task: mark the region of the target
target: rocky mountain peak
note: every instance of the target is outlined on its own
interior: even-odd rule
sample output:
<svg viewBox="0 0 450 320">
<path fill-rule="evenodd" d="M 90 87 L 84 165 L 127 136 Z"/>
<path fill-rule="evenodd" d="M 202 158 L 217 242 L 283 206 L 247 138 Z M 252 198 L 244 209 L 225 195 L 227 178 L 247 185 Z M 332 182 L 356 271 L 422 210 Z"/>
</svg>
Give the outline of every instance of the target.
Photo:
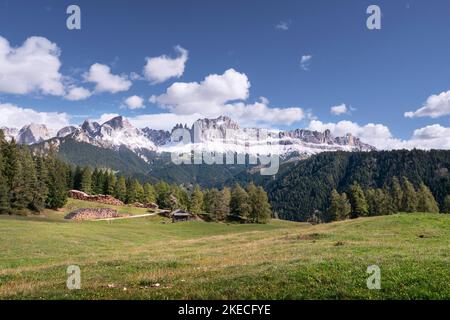
<svg viewBox="0 0 450 320">
<path fill-rule="evenodd" d="M 95 135 L 98 131 L 100 128 L 100 124 L 96 122 L 89 119 L 85 120 L 81 127 L 83 131 L 84 131 L 90 135 Z"/>
<path fill-rule="evenodd" d="M 41 142 L 45 140 L 50 139 L 52 136 L 50 131 L 45 125 L 32 123 L 32 124 L 25 126 L 20 130 L 18 134 L 17 141 L 20 144 L 24 144 L 28 145 Z"/>
</svg>

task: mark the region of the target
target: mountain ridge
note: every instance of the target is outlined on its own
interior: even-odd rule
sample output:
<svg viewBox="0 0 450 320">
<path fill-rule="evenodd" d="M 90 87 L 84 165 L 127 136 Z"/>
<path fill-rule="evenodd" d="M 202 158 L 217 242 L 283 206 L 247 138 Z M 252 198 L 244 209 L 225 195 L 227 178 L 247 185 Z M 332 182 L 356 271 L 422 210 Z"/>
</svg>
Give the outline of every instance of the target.
<svg viewBox="0 0 450 320">
<path fill-rule="evenodd" d="M 199 119 L 190 127 L 178 123 L 171 131 L 157 130 L 146 127 L 141 129 L 134 127 L 124 116 L 116 116 L 101 124 L 91 120 L 85 120 L 80 126 L 66 126 L 53 134 L 45 125 L 31 124 L 20 129 L 8 128 L 2 128 L 8 140 L 13 138 L 20 144 L 32 145 L 47 142 L 57 148 L 62 139 L 69 137 L 79 142 L 84 142 L 102 148 L 116 150 L 125 146 L 147 162 L 151 161 L 145 155 L 148 151 L 157 153 L 174 152 L 181 152 L 192 149 L 210 152 L 254 154 L 278 154 L 284 158 L 288 158 L 292 153 L 307 156 L 326 151 L 371 151 L 376 149 L 350 134 L 340 137 L 334 137 L 329 130 L 321 132 L 304 129 L 297 129 L 285 131 L 261 128 L 242 128 L 229 117 L 223 116 L 212 119 L 207 118 Z M 178 132 L 185 132 L 190 139 L 186 144 L 181 144 L 178 140 L 170 138 Z"/>
</svg>

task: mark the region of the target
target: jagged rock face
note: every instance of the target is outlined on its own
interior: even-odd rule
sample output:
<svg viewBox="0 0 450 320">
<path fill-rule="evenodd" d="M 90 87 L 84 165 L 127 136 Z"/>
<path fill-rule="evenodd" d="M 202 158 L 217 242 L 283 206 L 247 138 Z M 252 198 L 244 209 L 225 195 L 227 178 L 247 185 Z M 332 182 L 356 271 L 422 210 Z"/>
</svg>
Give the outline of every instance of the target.
<svg viewBox="0 0 450 320">
<path fill-rule="evenodd" d="M 82 130 L 92 136 L 96 134 L 100 127 L 100 126 L 101 125 L 96 122 L 89 120 L 85 120 L 81 127 Z"/>
<path fill-rule="evenodd" d="M 19 132 L 17 136 L 17 143 L 22 144 L 29 145 L 37 143 L 50 139 L 52 135 L 48 128 L 44 125 L 38 124 L 31 124 L 27 126 L 24 126 Z"/>
<path fill-rule="evenodd" d="M 62 138 L 67 136 L 77 131 L 78 129 L 77 127 L 73 126 L 68 126 L 61 129 L 57 132 L 57 136 L 58 138 Z"/>
<path fill-rule="evenodd" d="M 238 132 L 240 129 L 239 125 L 228 117 L 224 116 L 221 116 L 215 119 L 201 119 L 196 121 L 193 125 L 191 129 L 191 133 L 192 141 L 196 143 L 219 140 L 223 140 L 226 138 L 232 138 L 233 133 L 232 131 Z"/>
<path fill-rule="evenodd" d="M 11 141 L 13 139 L 17 140 L 17 136 L 19 132 L 19 130 L 15 128 L 1 127 L 0 129 L 2 130 L 5 136 L 5 138 L 7 141 Z"/>
<path fill-rule="evenodd" d="M 320 132 L 303 129 L 297 129 L 288 131 L 270 130 L 262 128 L 242 128 L 230 118 L 225 116 L 221 116 L 215 119 L 199 119 L 189 128 L 185 125 L 180 124 L 175 126 L 172 131 L 182 128 L 186 129 L 197 151 L 228 152 L 242 154 L 277 154 L 287 159 L 289 155 L 298 154 L 302 157 L 325 151 L 368 151 L 375 150 L 375 148 L 362 142 L 358 138 L 348 134 L 342 137 L 334 137 L 329 130 Z M 118 116 L 102 124 L 87 119 L 80 127 L 69 126 L 60 130 L 54 138 L 45 126 L 32 124 L 19 130 L 4 128 L 7 139 L 15 138 L 18 143 L 27 144 L 33 144 L 44 141 L 44 148 L 58 148 L 62 139 L 71 138 L 79 142 L 85 142 L 103 148 L 118 150 L 122 147 L 130 149 L 147 162 L 148 151 L 163 152 L 186 152 L 190 147 L 171 140 L 171 133 L 167 131 L 148 128 L 140 129 L 136 128 L 125 118 Z"/>
<path fill-rule="evenodd" d="M 145 128 L 141 130 L 147 138 L 151 141 L 157 146 L 159 146 L 164 145 L 170 142 L 171 137 L 171 133 L 168 131 L 160 130 L 156 130 L 148 128 Z"/>
</svg>

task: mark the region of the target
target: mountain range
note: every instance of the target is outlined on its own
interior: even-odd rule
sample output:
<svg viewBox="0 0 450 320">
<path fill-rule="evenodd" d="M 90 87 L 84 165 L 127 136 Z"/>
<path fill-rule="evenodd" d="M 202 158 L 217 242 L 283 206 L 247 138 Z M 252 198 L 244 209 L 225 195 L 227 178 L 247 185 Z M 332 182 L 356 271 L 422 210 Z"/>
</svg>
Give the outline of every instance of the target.
<svg viewBox="0 0 450 320">
<path fill-rule="evenodd" d="M 150 162 L 149 153 L 180 152 L 194 150 L 225 153 L 229 152 L 241 154 L 277 154 L 285 160 L 295 155 L 305 157 L 326 151 L 373 151 L 374 147 L 364 143 L 358 138 L 348 134 L 342 137 L 334 137 L 329 130 L 322 132 L 300 129 L 286 131 L 260 128 L 241 128 L 238 123 L 225 116 L 221 116 L 215 119 L 199 119 L 190 127 L 180 124 L 176 125 L 171 132 L 149 128 L 135 128 L 125 117 L 117 116 L 101 124 L 91 120 L 87 120 L 79 126 L 67 126 L 54 133 L 42 124 L 30 124 L 20 129 L 10 128 L 2 128 L 8 140 L 13 138 L 20 144 L 33 145 L 40 144 L 45 148 L 52 148 L 57 151 L 64 140 L 69 139 L 101 148 L 117 151 L 121 148 L 127 148 L 146 162 Z M 176 138 L 172 138 L 173 133 L 177 133 L 181 128 L 188 138 L 188 143 L 183 144 Z"/>
</svg>

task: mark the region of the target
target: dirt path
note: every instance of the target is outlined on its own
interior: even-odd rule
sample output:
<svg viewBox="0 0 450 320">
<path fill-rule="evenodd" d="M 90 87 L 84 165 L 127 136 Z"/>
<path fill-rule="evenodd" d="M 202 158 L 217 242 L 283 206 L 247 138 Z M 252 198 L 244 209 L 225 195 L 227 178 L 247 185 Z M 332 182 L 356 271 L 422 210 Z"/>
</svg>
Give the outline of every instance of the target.
<svg viewBox="0 0 450 320">
<path fill-rule="evenodd" d="M 125 219 L 140 218 L 145 217 L 154 216 L 158 213 L 148 213 L 150 214 L 134 215 L 127 216 L 121 217 L 109 218 L 97 219 L 87 220 L 90 221 L 107 221 L 118 220 Z"/>
</svg>

